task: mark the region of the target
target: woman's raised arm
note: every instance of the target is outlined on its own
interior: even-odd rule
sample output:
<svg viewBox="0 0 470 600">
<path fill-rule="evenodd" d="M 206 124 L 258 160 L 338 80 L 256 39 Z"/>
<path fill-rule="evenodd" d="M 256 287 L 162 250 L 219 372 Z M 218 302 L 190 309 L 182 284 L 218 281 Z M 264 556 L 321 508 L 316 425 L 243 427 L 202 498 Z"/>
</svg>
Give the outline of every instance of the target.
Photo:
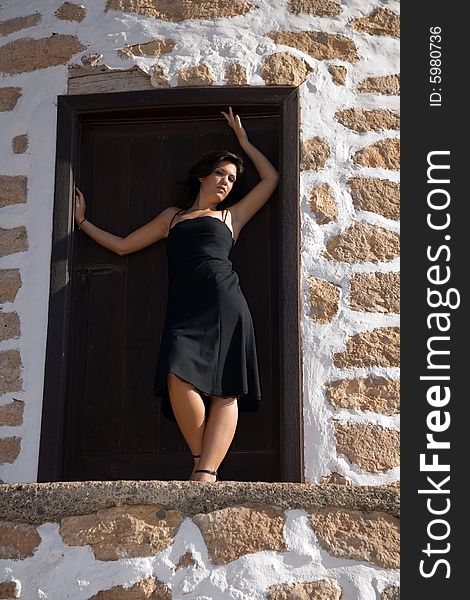
<svg viewBox="0 0 470 600">
<path fill-rule="evenodd" d="M 86 219 L 84 220 L 86 205 L 83 195 L 77 187 L 75 218 L 81 229 L 95 241 L 101 245 L 121 256 L 135 252 L 148 246 L 168 236 L 168 229 L 169 223 L 175 211 L 175 207 L 170 207 L 165 209 L 153 219 L 124 238 L 110 233 L 97 227 Z"/>
<path fill-rule="evenodd" d="M 222 112 L 236 136 L 241 147 L 251 160 L 257 170 L 261 180 L 257 185 L 240 200 L 230 207 L 233 225 L 239 231 L 253 217 L 255 213 L 261 209 L 273 193 L 277 186 L 279 181 L 279 173 L 264 154 L 249 142 L 247 134 L 242 125 L 239 115 L 234 115 L 231 106 L 229 113 Z"/>
</svg>

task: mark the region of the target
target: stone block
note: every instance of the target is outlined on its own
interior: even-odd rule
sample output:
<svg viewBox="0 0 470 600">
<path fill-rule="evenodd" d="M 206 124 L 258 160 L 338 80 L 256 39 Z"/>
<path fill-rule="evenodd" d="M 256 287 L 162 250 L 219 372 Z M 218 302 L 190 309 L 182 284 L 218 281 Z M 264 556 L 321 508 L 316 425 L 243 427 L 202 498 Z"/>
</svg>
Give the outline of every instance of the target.
<svg viewBox="0 0 470 600">
<path fill-rule="evenodd" d="M 261 68 L 261 76 L 267 85 L 287 85 L 298 86 L 305 81 L 313 69 L 305 60 L 285 52 L 278 52 L 266 57 L 263 61 Z"/>
<path fill-rule="evenodd" d="M 400 166 L 400 140 L 396 138 L 388 138 L 377 142 L 371 145 L 357 151 L 352 158 L 354 164 L 366 167 L 381 168 L 391 170 L 398 170 Z"/>
<path fill-rule="evenodd" d="M 15 17 L 5 21 L 0 22 L 0 36 L 6 36 L 11 33 L 25 29 L 34 26 L 41 21 L 41 13 L 35 13 L 30 15 Z"/>
<path fill-rule="evenodd" d="M 160 20 L 178 22 L 186 20 L 194 19 L 213 20 L 211 19 L 234 17 L 258 9 L 256 5 L 246 0 L 211 0 L 210 2 L 198 0 L 187 0 L 175 2 L 164 0 L 108 0 L 106 4 L 105 11 L 113 10 L 117 11 L 132 12 Z"/>
<path fill-rule="evenodd" d="M 86 10 L 83 5 L 79 5 L 69 2 L 64 2 L 54 13 L 56 17 L 61 20 L 80 22 L 85 18 L 86 14 Z"/>
<path fill-rule="evenodd" d="M 71 546 L 81 546 L 89 544 L 98 560 L 116 560 L 123 558 L 153 556 L 170 546 L 182 521 L 181 512 L 173 510 L 160 510 L 160 507 L 151 505 L 122 505 L 100 510 L 95 513 L 80 516 L 66 517 L 61 522 L 60 533 L 65 543 Z"/>
<path fill-rule="evenodd" d="M 26 252 L 29 248 L 26 228 L 23 225 L 18 227 L 9 229 L 4 229 L 0 227 L 0 258 L 12 254 L 19 252 Z"/>
<path fill-rule="evenodd" d="M 0 406 L 0 425 L 15 426 L 21 425 L 23 421 L 24 402 L 13 398 L 13 401 L 9 403 Z"/>
<path fill-rule="evenodd" d="M 337 85 L 345 85 L 346 79 L 347 71 L 346 67 L 342 66 L 332 65 L 327 69 L 332 77 L 333 82 Z"/>
<path fill-rule="evenodd" d="M 215 80 L 215 76 L 211 68 L 207 64 L 203 64 L 180 70 L 178 74 L 178 86 L 209 86 L 213 84 Z"/>
<path fill-rule="evenodd" d="M 378 272 L 376 273 L 357 273 L 351 278 L 350 295 L 350 307 L 354 310 L 367 312 L 396 313 L 400 313 L 400 274 L 397 272 Z"/>
<path fill-rule="evenodd" d="M 272 31 L 267 34 L 274 42 L 280 45 L 285 45 L 290 46 L 308 54 L 313 58 L 317 60 L 328 60 L 335 59 L 353 62 L 359 59 L 357 48 L 353 40 L 345 36 L 318 31 L 303 31 L 299 32 L 283 31 Z"/>
<path fill-rule="evenodd" d="M 214 564 L 219 565 L 226 564 L 247 554 L 270 550 L 282 552 L 287 549 L 283 536 L 283 530 L 285 519 L 283 511 L 276 507 L 263 506 L 258 508 L 252 507 L 238 507 L 221 509 L 207 514 L 194 515 L 193 520 L 200 530 L 208 549 L 209 554 Z"/>
<path fill-rule="evenodd" d="M 227 66 L 225 73 L 225 80 L 228 85 L 247 85 L 247 72 L 245 67 L 239 63 L 232 63 Z"/>
<path fill-rule="evenodd" d="M 315 137 L 301 142 L 300 155 L 301 153 L 300 162 L 300 170 L 311 170 L 318 171 L 323 168 L 330 155 L 330 150 L 326 141 L 319 137 Z"/>
<path fill-rule="evenodd" d="M 349 379 L 340 379 L 329 382 L 325 384 L 326 397 L 336 409 L 368 411 L 390 415 L 399 414 L 399 381 L 382 377 L 365 377 L 367 378 Z"/>
<path fill-rule="evenodd" d="M 346 456 L 351 463 L 370 473 L 384 473 L 400 465 L 400 434 L 398 430 L 385 428 L 374 424 L 362 424 L 336 421 L 334 425 L 334 434 L 337 441 L 337 452 Z"/>
<path fill-rule="evenodd" d="M 37 39 L 29 38 L 20 38 L 0 46 L 0 73 L 7 75 L 13 75 L 26 72 L 30 72 L 40 69 L 45 69 L 49 67 L 66 64 L 72 56 L 86 49 L 85 45 L 81 44 L 76 36 L 54 33 L 50 37 Z"/>
<path fill-rule="evenodd" d="M 12 140 L 12 149 L 15 154 L 22 154 L 26 152 L 28 148 L 28 144 L 29 142 L 27 134 L 22 134 L 15 136 Z"/>
<path fill-rule="evenodd" d="M 21 448 L 21 438 L 17 437 L 8 437 L 6 438 L 0 438 L 0 464 L 13 464 L 19 455 Z"/>
<path fill-rule="evenodd" d="M 348 182 L 355 209 L 376 213 L 392 220 L 399 220 L 400 216 L 400 184 L 386 179 L 359 177 L 352 177 Z"/>
<path fill-rule="evenodd" d="M 357 87 L 357 91 L 365 93 L 372 93 L 388 95 L 400 95 L 400 74 L 392 74 L 388 75 L 375 77 L 369 77 L 362 81 Z"/>
<path fill-rule="evenodd" d="M 14 302 L 18 291 L 22 284 L 19 269 L 0 269 L 0 304 L 8 302 Z"/>
<path fill-rule="evenodd" d="M 0 351 L 0 394 L 11 392 L 16 392 L 21 390 L 22 383 L 21 374 L 21 361 L 20 354 L 18 350 L 11 349 Z"/>
<path fill-rule="evenodd" d="M 0 208 L 9 205 L 21 203 L 26 203 L 27 199 L 27 184 L 28 180 L 26 176 L 20 175 L 16 175 L 12 176 L 8 175 L 0 175 Z"/>
<path fill-rule="evenodd" d="M 347 128 L 360 133 L 371 131 L 397 130 L 400 126 L 399 114 L 395 111 L 387 109 L 376 109 L 368 110 L 356 108 L 350 108 L 335 112 L 335 117 L 341 124 Z"/>
<path fill-rule="evenodd" d="M 359 367 L 381 366 L 386 367 L 398 367 L 400 346 L 399 339 L 399 327 L 384 327 L 358 333 L 352 336 L 347 342 L 345 351 L 333 354 L 333 362 L 336 367 L 344 368 Z"/>
<path fill-rule="evenodd" d="M 399 256 L 400 248 L 400 240 L 398 235 L 386 229 L 365 223 L 356 221 L 348 228 L 339 234 L 329 239 L 326 246 L 324 256 L 329 259 L 342 261 L 350 263 L 359 262 L 387 262 Z"/>
<path fill-rule="evenodd" d="M 316 222 L 320 225 L 326 224 L 334 220 L 338 217 L 338 208 L 330 184 L 324 183 L 313 189 L 310 195 L 310 207 L 316 218 Z"/>
<path fill-rule="evenodd" d="M 354 19 L 351 23 L 351 27 L 355 30 L 377 36 L 389 36 L 398 38 L 400 35 L 400 18 L 398 14 L 386 8 L 377 8 L 368 15 Z"/>
<path fill-rule="evenodd" d="M 318 600 L 340 600 L 342 594 L 341 589 L 336 582 L 327 580 L 320 580 L 309 582 L 301 582 L 290 584 L 282 584 L 271 586 L 267 591 L 267 600 L 309 600 L 313 599 Z"/>
<path fill-rule="evenodd" d="M 19 560 L 33 556 L 34 552 L 40 544 L 41 540 L 35 526 L 27 524 L 9 522 L 7 521 L 0 521 L 0 537 L 1 541 L 0 548 L 0 559 Z"/>
<path fill-rule="evenodd" d="M 336 16 L 342 13 L 342 7 L 337 3 L 330 0 L 289 0 L 288 5 L 288 10 L 294 14 L 298 15 L 304 13 L 314 16 Z"/>
<path fill-rule="evenodd" d="M 154 577 L 150 577 L 138 582 L 131 587 L 127 588 L 123 586 L 115 586 L 109 589 L 98 592 L 89 598 L 89 600 L 171 600 L 172 597 L 170 588 L 165 584 L 159 581 Z"/>
<path fill-rule="evenodd" d="M 321 279 L 313 277 L 308 277 L 309 285 L 309 301 L 310 311 L 309 315 L 318 323 L 328 323 L 332 321 L 338 311 L 340 292 L 340 288 L 336 285 Z"/>
<path fill-rule="evenodd" d="M 321 508 L 311 513 L 310 519 L 321 546 L 332 556 L 343 559 L 366 561 L 383 568 L 399 568 L 399 520 L 395 517 L 379 512 L 364 513 L 342 509 L 328 508 Z"/>
<path fill-rule="evenodd" d="M 9 312 L 7 313 L 0 311 L 0 341 L 6 341 L 4 340 L 19 338 L 21 334 L 20 323 L 19 315 L 15 312 Z"/>
<path fill-rule="evenodd" d="M 14 109 L 18 101 L 22 94 L 22 88 L 18 87 L 4 87 L 0 89 L 0 112 L 4 112 L 9 111 Z"/>
</svg>

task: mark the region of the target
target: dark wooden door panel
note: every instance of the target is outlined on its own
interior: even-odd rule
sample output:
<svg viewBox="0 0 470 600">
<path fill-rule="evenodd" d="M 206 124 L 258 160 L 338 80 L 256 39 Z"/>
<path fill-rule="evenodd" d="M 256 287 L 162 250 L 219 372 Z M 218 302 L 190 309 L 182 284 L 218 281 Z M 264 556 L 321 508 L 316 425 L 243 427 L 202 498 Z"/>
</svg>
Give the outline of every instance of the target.
<svg viewBox="0 0 470 600">
<path fill-rule="evenodd" d="M 69 450 L 68 479 L 153 478 L 187 478 L 187 470 L 177 466 L 176 455 L 187 454 L 187 448 L 177 426 L 162 417 L 152 387 L 157 354 L 165 316 L 167 287 L 166 240 L 122 258 L 82 235 L 79 239 L 77 261 L 81 270 L 76 272 L 74 310 L 82 316 L 86 306 L 86 322 L 82 317 L 78 335 L 73 338 L 75 356 L 81 359 L 74 364 L 73 381 L 83 380 L 84 384 L 70 391 Z M 82 124 L 82 147 L 80 183 L 87 202 L 87 217 L 97 226 L 118 235 L 125 235 L 147 222 L 167 206 L 174 205 L 189 167 L 210 149 L 234 147 L 228 131 L 221 131 L 219 119 L 198 122 L 118 123 Z M 271 305 L 277 301 L 270 263 L 277 253 L 274 196 L 243 230 L 233 252 L 233 264 L 252 312 L 255 325 L 263 398 L 259 412 L 242 414 L 231 450 L 233 457 L 249 454 L 254 461 L 248 470 L 239 468 L 239 461 L 227 460 L 223 466 L 227 476 L 252 477 L 258 467 L 260 477 L 279 475 L 278 437 L 279 391 L 276 385 L 277 338 L 278 324 L 273 322 Z M 276 164 L 278 160 L 278 122 L 260 116 L 246 125 L 254 144 Z M 251 188 L 259 179 L 252 165 L 246 163 L 246 188 Z"/>
</svg>

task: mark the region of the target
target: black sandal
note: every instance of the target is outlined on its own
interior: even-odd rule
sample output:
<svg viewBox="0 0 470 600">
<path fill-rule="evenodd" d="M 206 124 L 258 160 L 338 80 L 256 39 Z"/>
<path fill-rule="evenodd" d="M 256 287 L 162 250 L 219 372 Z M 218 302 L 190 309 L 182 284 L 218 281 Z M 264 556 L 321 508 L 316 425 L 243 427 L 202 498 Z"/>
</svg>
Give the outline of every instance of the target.
<svg viewBox="0 0 470 600">
<path fill-rule="evenodd" d="M 194 473 L 202 472 L 203 473 L 207 473 L 212 475 L 215 476 L 215 477 L 217 481 L 217 472 L 215 471 L 210 470 L 206 469 L 198 469 L 194 470 Z"/>
</svg>

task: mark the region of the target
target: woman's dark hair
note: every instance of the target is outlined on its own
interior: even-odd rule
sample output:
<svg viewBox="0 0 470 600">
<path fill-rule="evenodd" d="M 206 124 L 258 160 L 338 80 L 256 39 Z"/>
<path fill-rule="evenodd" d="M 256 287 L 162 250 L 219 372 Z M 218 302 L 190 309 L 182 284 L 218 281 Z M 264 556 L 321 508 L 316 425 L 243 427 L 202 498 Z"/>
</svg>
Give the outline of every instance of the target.
<svg viewBox="0 0 470 600">
<path fill-rule="evenodd" d="M 222 162 L 231 162 L 236 166 L 237 174 L 236 180 L 228 196 L 217 205 L 218 210 L 225 208 L 237 202 L 242 197 L 242 187 L 238 177 L 244 170 L 243 161 L 242 157 L 227 150 L 215 150 L 204 154 L 198 162 L 190 168 L 186 179 L 184 183 L 184 187 L 176 206 L 187 209 L 194 203 L 200 188 L 201 183 L 198 178 L 204 177 L 212 173 L 217 166 Z"/>
</svg>

